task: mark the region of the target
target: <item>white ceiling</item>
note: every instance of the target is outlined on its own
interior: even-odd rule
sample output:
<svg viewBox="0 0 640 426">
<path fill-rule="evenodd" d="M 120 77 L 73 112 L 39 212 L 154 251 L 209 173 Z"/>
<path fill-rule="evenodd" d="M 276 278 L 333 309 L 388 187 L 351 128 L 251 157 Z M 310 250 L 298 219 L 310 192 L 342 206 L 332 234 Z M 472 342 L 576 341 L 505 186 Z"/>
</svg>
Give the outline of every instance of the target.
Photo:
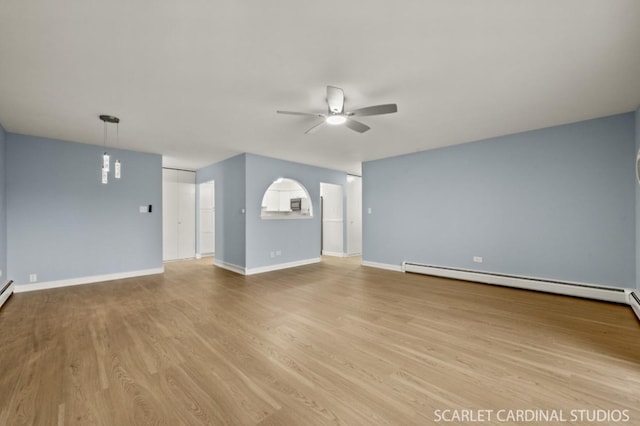
<svg viewBox="0 0 640 426">
<path fill-rule="evenodd" d="M 92 0 L 4 0 L 0 2 L 0 122 L 7 131 L 101 145 L 104 133 L 99 113 L 120 116 L 120 147 L 164 155 L 164 165 L 195 169 L 242 152 L 253 153 L 357 173 L 364 161 L 634 110 L 640 103 L 640 0 L 429 0 L 276 1 Z M 310 136 L 302 133 L 317 122 L 317 118 L 277 115 L 276 109 L 325 112 L 326 84 L 344 88 L 347 109 L 392 102 L 398 103 L 399 113 L 360 119 L 373 128 L 362 135 L 343 127 L 328 127 Z"/>
</svg>

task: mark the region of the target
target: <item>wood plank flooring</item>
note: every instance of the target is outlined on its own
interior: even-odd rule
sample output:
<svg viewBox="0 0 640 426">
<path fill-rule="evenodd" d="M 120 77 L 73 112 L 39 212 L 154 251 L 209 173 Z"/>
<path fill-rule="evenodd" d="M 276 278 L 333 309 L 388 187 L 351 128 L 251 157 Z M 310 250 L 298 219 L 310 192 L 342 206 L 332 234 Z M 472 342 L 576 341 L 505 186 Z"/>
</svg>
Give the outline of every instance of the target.
<svg viewBox="0 0 640 426">
<path fill-rule="evenodd" d="M 323 258 L 323 263 L 246 277 L 212 266 L 211 259 L 165 264 L 165 274 L 13 295 L 0 311 L 0 425 L 123 425 L 154 424 L 311 425 L 320 424 L 389 425 L 434 424 L 437 410 L 456 409 L 562 410 L 566 418 L 573 409 L 628 410 L 629 424 L 640 424 L 640 323 L 627 306 L 431 277 L 360 267 L 358 259 Z"/>
</svg>

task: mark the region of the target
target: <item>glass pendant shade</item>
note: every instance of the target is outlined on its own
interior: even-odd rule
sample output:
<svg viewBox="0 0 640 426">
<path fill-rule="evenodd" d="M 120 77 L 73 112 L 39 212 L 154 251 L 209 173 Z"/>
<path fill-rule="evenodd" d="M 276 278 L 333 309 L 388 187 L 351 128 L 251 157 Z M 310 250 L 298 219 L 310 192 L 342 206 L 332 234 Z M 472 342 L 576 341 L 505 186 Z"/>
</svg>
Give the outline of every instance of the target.
<svg viewBox="0 0 640 426">
<path fill-rule="evenodd" d="M 116 138 L 119 139 L 119 126 L 120 118 L 110 115 L 100 115 L 99 118 L 103 121 L 104 137 L 103 147 L 104 151 L 102 160 L 101 179 L 102 184 L 108 184 L 108 175 L 110 171 L 110 155 L 106 152 L 108 136 L 107 123 L 116 124 Z M 114 179 L 121 179 L 121 164 L 120 160 L 115 160 L 114 165 Z"/>
</svg>

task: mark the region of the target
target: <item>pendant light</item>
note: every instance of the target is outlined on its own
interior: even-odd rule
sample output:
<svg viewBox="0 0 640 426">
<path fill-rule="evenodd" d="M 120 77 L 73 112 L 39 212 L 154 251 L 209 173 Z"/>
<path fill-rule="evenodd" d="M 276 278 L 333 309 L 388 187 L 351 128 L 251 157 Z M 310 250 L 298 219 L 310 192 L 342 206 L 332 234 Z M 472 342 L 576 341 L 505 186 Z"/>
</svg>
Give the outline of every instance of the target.
<svg viewBox="0 0 640 426">
<path fill-rule="evenodd" d="M 121 165 L 120 160 L 116 159 L 114 165 L 114 175 L 115 179 L 120 179 L 121 177 Z M 116 125 L 116 147 L 120 146 L 119 145 L 119 119 Z"/>
<path fill-rule="evenodd" d="M 106 150 L 108 135 L 107 123 L 116 124 L 117 135 L 117 139 L 119 139 L 119 124 L 120 120 L 118 117 L 107 115 L 100 115 L 99 118 L 103 121 L 104 125 L 104 140 L 103 144 L 104 152 L 102 160 L 102 174 L 101 180 L 102 184 L 108 184 L 108 176 L 110 169 L 110 157 Z M 119 160 L 116 160 L 114 167 L 114 177 L 119 180 L 121 176 L 121 165 Z"/>
</svg>

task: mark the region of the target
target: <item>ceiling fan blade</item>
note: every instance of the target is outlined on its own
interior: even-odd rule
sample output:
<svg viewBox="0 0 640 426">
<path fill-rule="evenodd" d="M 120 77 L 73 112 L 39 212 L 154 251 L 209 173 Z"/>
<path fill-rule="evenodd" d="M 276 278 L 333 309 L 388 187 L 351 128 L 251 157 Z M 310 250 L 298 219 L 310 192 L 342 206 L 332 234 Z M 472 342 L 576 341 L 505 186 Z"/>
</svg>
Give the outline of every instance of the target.
<svg viewBox="0 0 640 426">
<path fill-rule="evenodd" d="M 309 116 L 313 116 L 324 117 L 324 114 L 316 113 L 299 112 L 289 111 L 285 111 L 277 110 L 276 112 L 280 114 L 294 115 Z"/>
<path fill-rule="evenodd" d="M 349 128 L 357 132 L 362 133 L 367 132 L 370 128 L 370 127 L 358 121 L 350 119 L 347 119 L 344 125 Z"/>
<path fill-rule="evenodd" d="M 325 122 L 324 120 L 322 121 L 305 131 L 305 134 L 310 134 L 315 132 L 325 124 Z"/>
<path fill-rule="evenodd" d="M 384 105 L 379 105 L 367 107 L 362 108 L 351 111 L 348 115 L 361 116 L 366 116 L 393 113 L 397 112 L 397 104 L 382 104 Z"/>
<path fill-rule="evenodd" d="M 342 89 L 335 87 L 331 86 L 327 86 L 327 101 L 330 112 L 335 113 L 343 113 L 344 109 L 344 93 Z"/>
</svg>

